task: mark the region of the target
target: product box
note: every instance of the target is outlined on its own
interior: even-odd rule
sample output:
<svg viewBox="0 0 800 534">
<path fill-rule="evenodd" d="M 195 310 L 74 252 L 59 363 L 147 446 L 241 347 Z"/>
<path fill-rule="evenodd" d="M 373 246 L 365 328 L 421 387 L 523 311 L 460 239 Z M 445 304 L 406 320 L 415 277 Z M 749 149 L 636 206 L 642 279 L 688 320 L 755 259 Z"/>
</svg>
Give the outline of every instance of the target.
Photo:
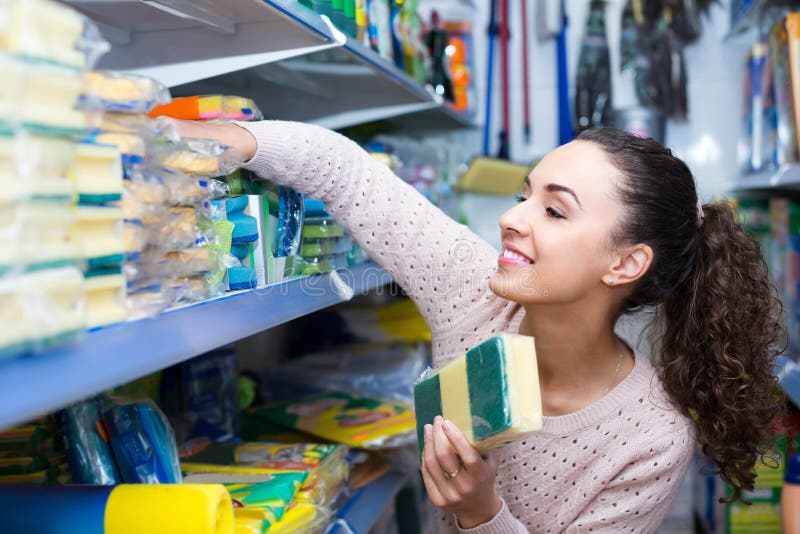
<svg viewBox="0 0 800 534">
<path fill-rule="evenodd" d="M 773 26 L 769 34 L 769 54 L 771 58 L 775 92 L 775 102 L 777 114 L 778 149 L 777 154 L 778 159 L 777 164 L 800 161 L 800 155 L 798 151 L 798 125 L 800 121 L 800 55 L 798 55 L 800 36 L 800 13 L 789 13 L 785 18 Z"/>
<path fill-rule="evenodd" d="M 755 534 L 770 533 L 781 534 L 780 503 L 789 439 L 786 434 L 780 434 L 776 436 L 775 451 L 779 457 L 777 464 L 766 465 L 760 462 L 756 464 L 757 476 L 754 491 L 743 492 L 745 499 L 753 503 L 749 506 L 740 502 L 725 504 L 718 500 L 724 496 L 730 496 L 732 491 L 717 475 L 708 474 L 709 466 L 708 461 L 699 455 L 695 457 L 695 465 L 691 468 L 698 472 L 695 488 L 696 501 L 695 512 L 704 532 L 715 534 Z"/>
</svg>

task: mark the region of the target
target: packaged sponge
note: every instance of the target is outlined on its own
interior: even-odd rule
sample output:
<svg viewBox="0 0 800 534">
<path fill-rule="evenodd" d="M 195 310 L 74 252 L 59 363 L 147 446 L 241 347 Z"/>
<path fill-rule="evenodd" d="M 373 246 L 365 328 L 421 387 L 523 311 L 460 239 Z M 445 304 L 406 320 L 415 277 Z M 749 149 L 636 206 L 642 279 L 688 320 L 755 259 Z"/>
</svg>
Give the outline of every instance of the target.
<svg viewBox="0 0 800 534">
<path fill-rule="evenodd" d="M 83 76 L 83 87 L 79 102 L 80 106 L 85 109 L 122 113 L 142 114 L 150 111 L 153 107 L 170 102 L 171 98 L 168 88 L 150 77 L 127 73 L 106 71 L 90 71 Z"/>
<path fill-rule="evenodd" d="M 0 21 L 0 51 L 31 61 L 46 62 L 64 65 L 77 69 L 91 68 L 97 59 L 109 49 L 109 45 L 100 37 L 100 33 L 91 21 L 73 9 L 58 2 L 50 0 L 0 0 L 0 12 L 4 14 Z"/>
<path fill-rule="evenodd" d="M 423 448 L 423 428 L 425 424 L 432 424 L 434 417 L 440 415 L 454 423 L 481 452 L 488 451 L 542 429 L 542 411 L 535 348 L 533 338 L 514 334 L 505 334 L 487 340 L 415 384 L 414 395 L 419 446 Z"/>
<path fill-rule="evenodd" d="M 192 96 L 176 98 L 170 103 L 158 106 L 150 112 L 150 117 L 166 116 L 178 119 L 189 120 L 206 120 L 217 119 L 240 120 L 259 120 L 263 117 L 260 111 L 252 100 L 244 97 L 221 95 L 204 95 L 202 96 Z"/>
</svg>

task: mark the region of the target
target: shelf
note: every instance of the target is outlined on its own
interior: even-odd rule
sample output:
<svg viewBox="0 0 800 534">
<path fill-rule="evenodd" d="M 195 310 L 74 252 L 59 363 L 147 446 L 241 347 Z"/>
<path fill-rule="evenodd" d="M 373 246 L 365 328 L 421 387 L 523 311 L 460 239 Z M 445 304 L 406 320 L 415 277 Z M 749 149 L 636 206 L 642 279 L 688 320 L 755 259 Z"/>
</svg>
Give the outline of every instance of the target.
<svg viewBox="0 0 800 534">
<path fill-rule="evenodd" d="M 129 71 L 150 76 L 170 87 L 174 96 L 225 93 L 253 98 L 267 118 L 310 122 L 333 129 L 414 114 L 409 118 L 417 122 L 423 112 L 437 130 L 473 127 L 471 120 L 447 109 L 440 97 L 414 80 L 366 46 L 342 33 L 328 19 L 303 6 L 296 0 L 230 0 L 224 3 L 213 0 L 65 0 L 94 20 L 103 34 L 112 44 L 112 50 L 100 60 L 98 68 Z"/>
<path fill-rule="evenodd" d="M 761 12 L 767 3 L 767 0 L 754 0 L 750 6 L 738 19 L 726 35 L 724 39 L 730 39 L 743 33 L 758 24 L 758 20 Z"/>
<path fill-rule="evenodd" d="M 776 360 L 775 375 L 784 392 L 795 405 L 800 407 L 800 366 L 791 359 L 785 356 L 778 356 Z"/>
<path fill-rule="evenodd" d="M 213 349 L 307 314 L 350 299 L 354 296 L 389 283 L 391 277 L 375 263 L 368 262 L 349 269 L 319 276 L 296 279 L 268 287 L 234 293 L 209 301 L 163 313 L 156 320 L 148 319 L 114 325 L 87 333 L 80 343 L 58 348 L 40 355 L 0 361 L 0 429 L 18 424 L 108 389 L 146 375 Z"/>
<path fill-rule="evenodd" d="M 745 175 L 738 178 L 731 188 L 734 191 L 743 192 L 750 191 L 779 190 L 787 190 L 800 189 L 800 165 L 796 164 L 786 164 L 777 170 Z"/>
<path fill-rule="evenodd" d="M 339 514 L 337 523 L 328 530 L 327 534 L 346 533 L 367 534 L 386 508 L 394 499 L 397 494 L 403 487 L 407 480 L 406 476 L 396 471 L 390 471 L 378 479 L 358 490 L 355 494 L 344 506 Z M 347 526 L 341 524 L 343 521 Z"/>
<path fill-rule="evenodd" d="M 235 94 L 252 98 L 267 117 L 280 120 L 294 120 L 316 124 L 333 130 L 380 120 L 391 120 L 399 125 L 398 129 L 422 131 L 447 130 L 472 127 L 470 119 L 451 110 L 442 99 L 364 45 L 348 38 L 343 46 L 270 63 L 174 87 L 173 92 L 176 96 L 193 94 L 220 93 Z"/>
<path fill-rule="evenodd" d="M 272 0 L 265 2 L 254 0 L 229 0 L 223 3 L 206 0 L 65 0 L 71 5 L 97 22 L 101 32 L 112 44 L 112 50 L 101 58 L 98 68 L 131 71 L 153 77 L 170 87 L 328 48 L 343 46 L 344 36 L 324 19 L 292 0 Z"/>
</svg>

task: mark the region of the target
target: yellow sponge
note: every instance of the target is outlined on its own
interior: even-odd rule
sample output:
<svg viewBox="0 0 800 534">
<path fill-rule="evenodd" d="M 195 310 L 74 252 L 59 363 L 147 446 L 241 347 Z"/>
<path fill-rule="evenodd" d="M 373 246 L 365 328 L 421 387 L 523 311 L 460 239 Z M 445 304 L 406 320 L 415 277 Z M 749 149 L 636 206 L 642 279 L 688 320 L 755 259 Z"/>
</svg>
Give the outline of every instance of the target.
<svg viewBox="0 0 800 534">
<path fill-rule="evenodd" d="M 542 410 L 535 348 L 533 338 L 514 334 L 505 334 L 487 340 L 449 363 L 437 372 L 416 384 L 414 388 L 414 396 L 419 446 L 423 447 L 423 426 L 432 423 L 435 415 L 441 415 L 455 424 L 476 447 L 483 453 L 542 429 Z"/>
<path fill-rule="evenodd" d="M 467 171 L 458 178 L 458 189 L 471 192 L 504 195 L 511 195 L 520 192 L 523 188 L 525 178 L 530 172 L 532 165 L 513 163 L 505 160 L 483 157 L 476 157 L 472 161 Z"/>
</svg>

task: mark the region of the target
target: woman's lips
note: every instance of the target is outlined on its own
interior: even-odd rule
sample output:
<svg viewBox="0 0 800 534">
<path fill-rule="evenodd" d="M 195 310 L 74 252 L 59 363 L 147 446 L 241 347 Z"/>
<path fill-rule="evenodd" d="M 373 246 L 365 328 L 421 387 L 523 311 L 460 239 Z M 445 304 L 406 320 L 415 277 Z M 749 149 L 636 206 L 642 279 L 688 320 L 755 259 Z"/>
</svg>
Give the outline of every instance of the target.
<svg viewBox="0 0 800 534">
<path fill-rule="evenodd" d="M 508 248 L 504 248 L 498 259 L 498 264 L 503 265 L 532 265 L 533 261 L 521 254 Z"/>
</svg>

